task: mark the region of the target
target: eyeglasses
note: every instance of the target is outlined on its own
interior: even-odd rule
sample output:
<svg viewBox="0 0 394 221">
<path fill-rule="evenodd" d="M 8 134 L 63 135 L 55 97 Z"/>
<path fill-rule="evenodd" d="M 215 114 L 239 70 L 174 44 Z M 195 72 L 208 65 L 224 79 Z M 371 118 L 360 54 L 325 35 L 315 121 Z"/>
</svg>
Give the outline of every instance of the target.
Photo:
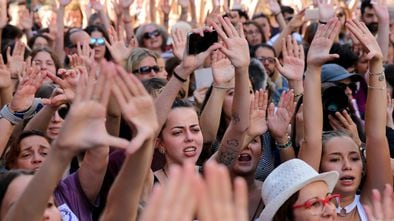
<svg viewBox="0 0 394 221">
<path fill-rule="evenodd" d="M 98 45 L 100 46 L 105 45 L 105 41 L 104 38 L 90 38 L 90 40 L 89 45 L 92 46 Z"/>
<path fill-rule="evenodd" d="M 345 91 L 347 87 L 348 88 L 353 92 L 356 92 L 358 88 L 358 87 L 357 83 L 353 82 L 352 82 L 348 84 L 337 82 L 335 82 L 335 85 L 339 87 Z"/>
<path fill-rule="evenodd" d="M 323 213 L 324 209 L 324 208 L 327 204 L 335 206 L 336 208 L 339 206 L 340 194 L 328 194 L 325 199 L 321 199 L 316 197 L 308 200 L 304 203 L 303 204 L 293 205 L 293 209 L 304 208 L 310 210 L 313 214 L 314 215 L 319 215 Z"/>
<path fill-rule="evenodd" d="M 261 61 L 263 63 L 266 61 L 271 64 L 274 64 L 276 62 L 275 58 L 271 57 L 267 57 L 261 56 L 262 57 L 257 57 L 255 58 Z"/>
<path fill-rule="evenodd" d="M 247 35 L 255 35 L 253 34 L 257 35 L 262 34 L 258 31 L 249 31 L 244 33 Z"/>
<path fill-rule="evenodd" d="M 144 39 L 150 39 L 156 37 L 158 37 L 160 34 L 159 30 L 155 30 L 153 31 L 144 33 L 143 36 Z"/>
<path fill-rule="evenodd" d="M 139 68 L 132 71 L 132 73 L 137 74 L 135 73 L 144 74 L 148 74 L 152 72 L 152 70 L 156 73 L 160 72 L 160 67 L 156 65 L 154 66 L 143 66 Z"/>
</svg>

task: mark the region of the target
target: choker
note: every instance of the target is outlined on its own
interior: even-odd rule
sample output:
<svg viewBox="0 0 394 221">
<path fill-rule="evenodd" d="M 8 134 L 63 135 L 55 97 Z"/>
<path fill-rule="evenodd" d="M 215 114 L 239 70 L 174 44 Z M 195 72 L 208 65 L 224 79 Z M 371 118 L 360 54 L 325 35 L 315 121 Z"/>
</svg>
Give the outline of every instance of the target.
<svg viewBox="0 0 394 221">
<path fill-rule="evenodd" d="M 347 206 L 343 207 L 338 206 L 338 208 L 336 208 L 337 215 L 341 216 L 339 217 L 344 217 L 346 216 L 352 211 L 356 208 L 358 200 L 359 200 L 359 196 L 357 195 L 356 195 L 352 203 Z"/>
</svg>

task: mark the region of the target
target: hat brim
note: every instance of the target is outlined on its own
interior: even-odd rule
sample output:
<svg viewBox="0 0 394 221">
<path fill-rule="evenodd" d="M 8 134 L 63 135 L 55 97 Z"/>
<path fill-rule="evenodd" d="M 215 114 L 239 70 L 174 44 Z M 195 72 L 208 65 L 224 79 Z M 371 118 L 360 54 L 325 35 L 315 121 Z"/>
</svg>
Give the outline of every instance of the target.
<svg viewBox="0 0 394 221">
<path fill-rule="evenodd" d="M 273 217 L 282 205 L 295 193 L 300 190 L 305 186 L 316 181 L 324 181 L 328 186 L 328 190 L 331 194 L 338 180 L 339 176 L 338 172 L 334 171 L 330 171 L 330 172 L 323 173 L 306 180 L 300 183 L 285 191 L 284 191 L 267 205 L 265 205 L 265 207 L 261 214 L 260 213 L 259 221 L 271 221 Z"/>
</svg>

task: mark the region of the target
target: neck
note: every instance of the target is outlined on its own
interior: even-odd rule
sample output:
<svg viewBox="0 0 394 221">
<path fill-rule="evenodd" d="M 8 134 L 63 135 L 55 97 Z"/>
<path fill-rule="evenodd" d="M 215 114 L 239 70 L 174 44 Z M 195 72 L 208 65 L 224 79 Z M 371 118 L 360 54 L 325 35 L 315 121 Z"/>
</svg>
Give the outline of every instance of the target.
<svg viewBox="0 0 394 221">
<path fill-rule="evenodd" d="M 350 195 L 343 196 L 341 195 L 340 201 L 340 205 L 341 207 L 345 207 L 349 205 L 354 201 L 355 197 L 355 195 L 354 194 L 350 194 Z"/>
</svg>

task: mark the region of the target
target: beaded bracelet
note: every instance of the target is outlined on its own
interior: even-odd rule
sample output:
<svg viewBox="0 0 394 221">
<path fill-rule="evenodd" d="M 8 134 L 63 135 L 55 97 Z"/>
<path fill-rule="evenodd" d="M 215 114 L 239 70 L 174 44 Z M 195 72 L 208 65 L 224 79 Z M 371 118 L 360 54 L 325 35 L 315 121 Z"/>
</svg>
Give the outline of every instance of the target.
<svg viewBox="0 0 394 221">
<path fill-rule="evenodd" d="M 276 142 L 275 141 L 275 146 L 276 144 L 277 149 L 282 150 L 286 149 L 292 146 L 292 142 L 290 138 L 290 136 L 288 136 L 288 141 L 284 144 L 280 144 Z"/>
</svg>

